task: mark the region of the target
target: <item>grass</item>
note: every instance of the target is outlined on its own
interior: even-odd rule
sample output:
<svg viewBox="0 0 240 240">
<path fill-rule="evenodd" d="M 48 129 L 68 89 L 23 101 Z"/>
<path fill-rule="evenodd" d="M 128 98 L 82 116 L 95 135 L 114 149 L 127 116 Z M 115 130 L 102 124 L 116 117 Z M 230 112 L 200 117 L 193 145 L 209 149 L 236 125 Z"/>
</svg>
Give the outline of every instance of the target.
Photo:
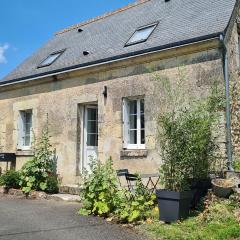
<svg viewBox="0 0 240 240">
<path fill-rule="evenodd" d="M 236 216 L 236 212 L 239 211 L 240 205 L 239 199 L 223 200 L 214 198 L 210 200 L 206 200 L 203 208 L 199 211 L 195 211 L 192 216 L 188 219 L 184 221 L 171 224 L 163 224 L 156 220 L 152 224 L 146 223 L 140 226 L 141 230 L 142 230 L 152 237 L 149 239 L 172 240 L 236 240 L 236 239 L 240 240 L 240 223 Z"/>
</svg>

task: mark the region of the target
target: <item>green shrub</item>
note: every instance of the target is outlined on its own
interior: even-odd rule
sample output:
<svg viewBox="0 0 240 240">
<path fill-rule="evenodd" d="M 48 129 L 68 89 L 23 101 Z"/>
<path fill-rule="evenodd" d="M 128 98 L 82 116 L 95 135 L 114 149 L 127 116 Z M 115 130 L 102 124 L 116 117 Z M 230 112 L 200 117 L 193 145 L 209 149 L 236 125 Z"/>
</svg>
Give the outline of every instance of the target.
<svg viewBox="0 0 240 240">
<path fill-rule="evenodd" d="M 140 179 L 136 182 L 136 187 L 133 194 L 126 190 L 119 187 L 117 179 L 116 172 L 113 168 L 111 158 L 106 163 L 102 163 L 94 159 L 91 164 L 91 174 L 84 176 L 84 183 L 80 194 L 83 205 L 79 212 L 82 215 L 89 215 L 91 214 L 106 217 L 113 216 L 122 222 L 136 222 L 142 220 L 144 220 L 149 217 L 154 206 L 156 197 L 152 194 L 150 194 L 149 190 L 145 188 Z"/>
<path fill-rule="evenodd" d="M 57 176 L 48 176 L 47 179 L 47 186 L 45 191 L 48 193 L 53 194 L 55 194 L 59 192 L 59 186 Z"/>
<path fill-rule="evenodd" d="M 140 178 L 139 178 L 136 183 L 135 190 L 134 188 L 134 193 L 130 193 L 129 191 L 123 190 L 118 193 L 119 194 L 120 194 L 118 206 L 117 204 L 115 213 L 121 222 L 126 223 L 130 223 L 145 220 L 148 218 L 151 218 L 152 211 L 156 203 L 156 196 L 155 194 L 151 194 L 148 189 L 144 186 Z"/>
<path fill-rule="evenodd" d="M 162 181 L 166 188 L 175 191 L 182 191 L 189 190 L 190 186 L 190 179 L 204 179 L 208 178 L 210 168 L 213 161 L 217 146 L 212 132 L 216 122 L 217 116 L 216 112 L 218 107 L 217 97 L 210 96 L 206 101 L 197 103 L 193 106 L 188 108 L 182 108 L 175 112 L 175 111 L 161 115 L 159 118 L 159 140 L 161 148 L 161 152 L 163 163 L 160 170 Z"/>
<path fill-rule="evenodd" d="M 9 189 L 10 188 L 12 188 L 19 189 L 20 187 L 19 183 L 20 179 L 20 173 L 16 171 L 12 170 L 11 170 L 9 171 L 8 171 L 0 176 L 0 186 L 4 186 Z"/>
<path fill-rule="evenodd" d="M 48 177 L 48 173 L 46 171 L 44 167 L 45 167 L 43 163 L 34 159 L 29 161 L 22 167 L 21 171 L 20 180 L 20 186 L 22 187 L 22 191 L 27 194 L 28 193 L 32 190 L 40 190 L 45 191 L 47 187 L 47 183 L 46 182 Z"/>
<path fill-rule="evenodd" d="M 24 193 L 27 194 L 32 190 L 39 190 L 46 191 L 48 186 L 49 176 L 55 175 L 56 163 L 54 155 L 54 152 L 50 143 L 50 138 L 47 124 L 43 129 L 42 134 L 39 140 L 40 141 L 36 141 L 36 145 L 34 147 L 34 155 L 33 159 L 27 162 L 22 168 L 20 172 L 20 185 Z"/>
<path fill-rule="evenodd" d="M 116 206 L 116 202 L 115 202 L 118 190 L 117 182 L 117 178 L 112 166 L 112 160 L 110 159 L 105 162 L 107 163 L 102 163 L 96 160 L 92 160 L 90 167 L 90 174 L 84 176 L 84 183 L 82 187 L 80 196 L 83 204 L 83 208 L 78 212 L 82 215 L 88 215 L 92 214 L 107 217 L 116 210 Z"/>
<path fill-rule="evenodd" d="M 233 167 L 235 171 L 240 171 L 240 160 L 238 159 L 233 162 Z"/>
<path fill-rule="evenodd" d="M 2 177 L 2 175 L 0 175 L 0 186 L 4 186 L 4 181 Z"/>
</svg>

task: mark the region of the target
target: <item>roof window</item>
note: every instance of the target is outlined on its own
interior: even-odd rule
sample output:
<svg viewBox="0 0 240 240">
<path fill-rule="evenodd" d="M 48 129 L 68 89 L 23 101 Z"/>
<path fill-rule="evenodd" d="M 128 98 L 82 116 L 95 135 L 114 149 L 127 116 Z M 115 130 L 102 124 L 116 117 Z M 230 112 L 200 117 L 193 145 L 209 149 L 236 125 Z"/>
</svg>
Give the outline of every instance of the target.
<svg viewBox="0 0 240 240">
<path fill-rule="evenodd" d="M 62 54 L 65 50 L 60 50 L 62 51 L 59 51 L 52 53 L 46 58 L 38 65 L 38 68 L 43 67 L 49 66 L 50 65 L 54 63 Z"/>
<path fill-rule="evenodd" d="M 138 28 L 131 37 L 125 45 L 126 46 L 127 46 L 131 45 L 136 44 L 147 41 L 147 40 L 150 36 L 156 27 L 157 25 L 157 23 L 156 23 L 146 26 Z"/>
</svg>

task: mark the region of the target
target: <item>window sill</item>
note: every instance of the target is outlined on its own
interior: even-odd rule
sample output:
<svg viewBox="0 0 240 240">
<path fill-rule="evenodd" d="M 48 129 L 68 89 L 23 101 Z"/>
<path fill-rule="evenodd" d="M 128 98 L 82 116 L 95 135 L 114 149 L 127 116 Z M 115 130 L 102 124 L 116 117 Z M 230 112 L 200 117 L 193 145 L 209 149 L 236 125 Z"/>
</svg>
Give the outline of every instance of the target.
<svg viewBox="0 0 240 240">
<path fill-rule="evenodd" d="M 33 156 L 34 155 L 32 150 L 30 149 L 18 149 L 16 152 L 16 156 Z"/>
<path fill-rule="evenodd" d="M 148 151 L 149 150 L 142 150 L 144 149 L 140 150 L 141 149 L 137 150 L 133 150 L 127 149 L 129 150 L 122 150 L 120 153 L 121 158 L 140 158 L 147 157 Z"/>
</svg>

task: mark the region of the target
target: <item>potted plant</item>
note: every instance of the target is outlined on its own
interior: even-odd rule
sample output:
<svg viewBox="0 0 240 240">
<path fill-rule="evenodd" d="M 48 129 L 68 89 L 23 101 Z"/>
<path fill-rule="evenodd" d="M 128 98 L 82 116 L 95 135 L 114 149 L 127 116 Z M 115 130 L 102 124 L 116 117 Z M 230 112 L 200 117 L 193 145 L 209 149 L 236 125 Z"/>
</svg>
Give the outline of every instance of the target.
<svg viewBox="0 0 240 240">
<path fill-rule="evenodd" d="M 212 128 L 215 121 L 215 117 L 211 101 L 208 98 L 207 101 L 201 102 L 191 107 L 179 109 L 179 110 L 164 114 L 159 117 L 159 139 L 161 151 L 161 155 L 163 163 L 160 170 L 162 183 L 165 189 L 156 191 L 160 210 L 160 220 L 167 222 L 171 222 L 183 219 L 188 216 L 191 205 L 195 205 L 209 186 L 209 173 L 211 164 L 216 148 L 215 139 L 212 134 Z"/>
<path fill-rule="evenodd" d="M 234 186 L 235 186 L 234 182 L 230 179 L 213 179 L 212 181 L 213 191 L 216 196 L 223 198 L 228 198 L 231 194 L 233 191 Z"/>
</svg>

